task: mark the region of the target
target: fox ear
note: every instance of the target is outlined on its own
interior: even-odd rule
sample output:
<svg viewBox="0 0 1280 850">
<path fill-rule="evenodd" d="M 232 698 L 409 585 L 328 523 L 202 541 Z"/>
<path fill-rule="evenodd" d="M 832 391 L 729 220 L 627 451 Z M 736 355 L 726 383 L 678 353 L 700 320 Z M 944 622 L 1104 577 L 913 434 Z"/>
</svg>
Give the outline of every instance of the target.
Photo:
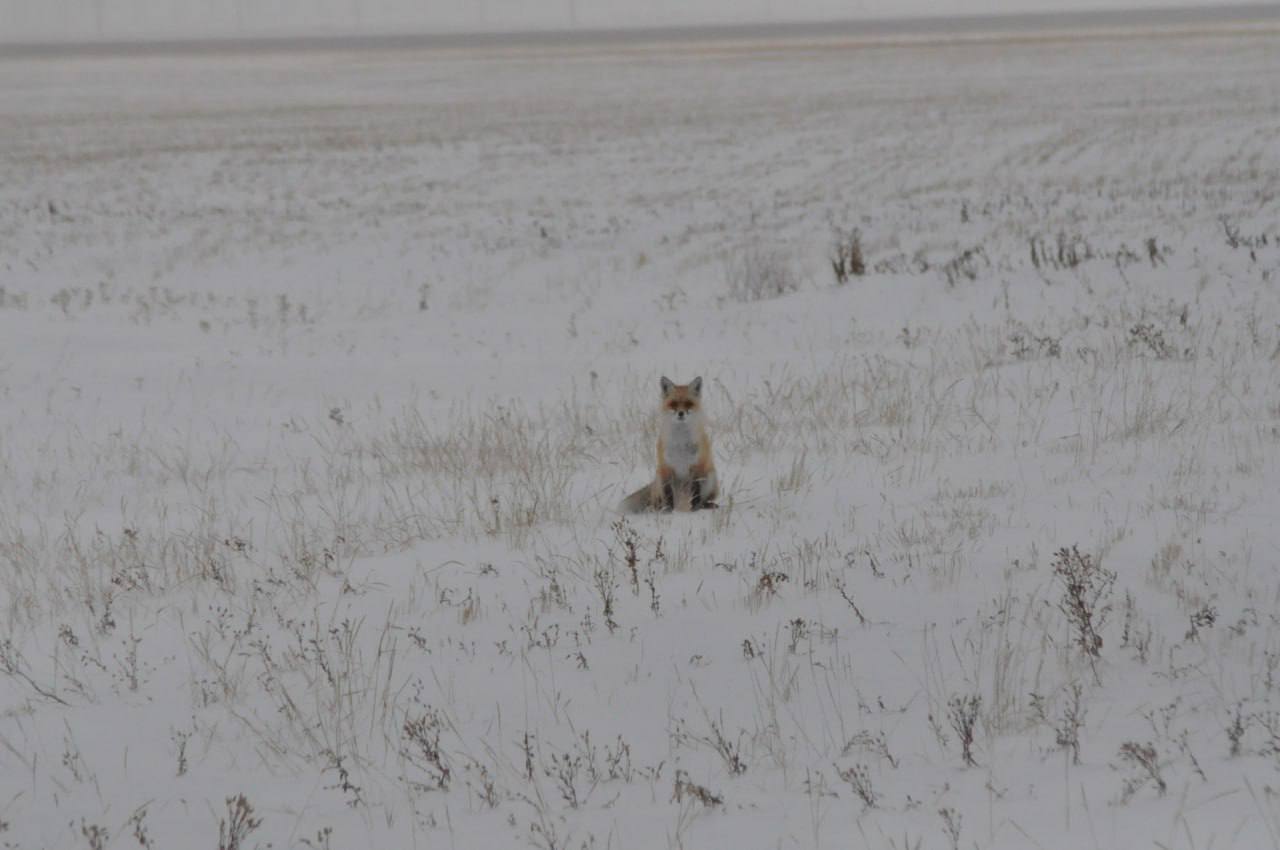
<svg viewBox="0 0 1280 850">
<path fill-rule="evenodd" d="M 674 383 L 668 378 L 663 375 L 660 379 L 660 385 L 662 394 L 664 397 L 669 394 L 674 387 Z"/>
<path fill-rule="evenodd" d="M 696 397 L 700 397 L 702 386 L 702 376 L 695 377 L 690 383 L 689 388 L 690 392 Z"/>
</svg>

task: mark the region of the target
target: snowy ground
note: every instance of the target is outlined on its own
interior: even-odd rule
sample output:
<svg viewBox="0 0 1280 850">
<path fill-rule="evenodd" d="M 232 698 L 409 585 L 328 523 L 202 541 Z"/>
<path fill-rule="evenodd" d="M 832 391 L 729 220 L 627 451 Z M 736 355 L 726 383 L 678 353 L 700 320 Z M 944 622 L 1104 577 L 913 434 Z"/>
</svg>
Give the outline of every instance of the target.
<svg viewBox="0 0 1280 850">
<path fill-rule="evenodd" d="M 1280 39 L 1259 35 L 884 48 L 480 55 L 408 52 L 0 61 L 0 847 L 205 848 L 1251 848 L 1280 847 L 1280 123 Z M 618 521 L 611 506 L 649 477 L 658 377 L 704 377 L 724 495 L 720 511 Z M 834 232 L 859 228 L 867 272 L 837 286 L 828 260 Z"/>
</svg>

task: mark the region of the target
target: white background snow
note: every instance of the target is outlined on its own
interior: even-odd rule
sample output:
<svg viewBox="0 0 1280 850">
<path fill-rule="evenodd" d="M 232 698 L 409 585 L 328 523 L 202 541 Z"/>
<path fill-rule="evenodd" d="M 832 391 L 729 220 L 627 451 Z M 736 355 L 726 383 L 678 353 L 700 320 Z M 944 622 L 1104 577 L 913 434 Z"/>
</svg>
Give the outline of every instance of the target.
<svg viewBox="0 0 1280 850">
<path fill-rule="evenodd" d="M 1263 33 L 883 48 L 683 46 L 667 51 L 341 52 L 0 61 L 0 844 L 6 847 L 1107 848 L 1280 848 L 1280 529 L 1275 521 L 1280 472 L 1280 41 Z M 719 511 L 618 520 L 611 507 L 650 475 L 658 376 L 703 377 L 724 494 Z M 1071 546 L 1099 569 L 1084 587 L 1101 641 L 1090 658 L 1054 567 Z M 866 273 L 838 286 L 828 261 L 834 234 L 859 229 Z M 961 733 L 974 710 L 969 764 Z"/>
</svg>

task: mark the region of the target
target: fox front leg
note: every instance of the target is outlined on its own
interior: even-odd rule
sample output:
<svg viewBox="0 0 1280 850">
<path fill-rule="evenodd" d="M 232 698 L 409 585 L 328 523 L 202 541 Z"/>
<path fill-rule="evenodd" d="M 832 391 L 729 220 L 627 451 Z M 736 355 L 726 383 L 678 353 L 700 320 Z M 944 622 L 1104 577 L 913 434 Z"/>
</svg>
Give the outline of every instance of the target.
<svg viewBox="0 0 1280 850">
<path fill-rule="evenodd" d="M 704 496 L 704 489 L 706 486 L 706 479 L 697 479 L 693 482 L 692 489 L 691 510 L 714 509 L 719 507 L 718 503 L 713 499 L 715 494 L 713 489 L 710 499 Z"/>
<path fill-rule="evenodd" d="M 656 479 L 658 500 L 657 509 L 666 512 L 674 511 L 675 501 L 675 471 L 660 461 Z"/>
</svg>

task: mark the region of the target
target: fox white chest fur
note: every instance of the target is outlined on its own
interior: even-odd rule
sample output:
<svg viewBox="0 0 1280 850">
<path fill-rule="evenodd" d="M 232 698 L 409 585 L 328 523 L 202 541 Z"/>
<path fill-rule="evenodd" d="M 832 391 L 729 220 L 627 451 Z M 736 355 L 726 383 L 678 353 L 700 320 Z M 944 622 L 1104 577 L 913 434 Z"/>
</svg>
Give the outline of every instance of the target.
<svg viewBox="0 0 1280 850">
<path fill-rule="evenodd" d="M 665 460 L 678 477 L 687 478 L 691 467 L 698 461 L 699 447 L 699 433 L 700 417 L 689 417 L 683 420 L 677 420 L 673 417 L 664 417 L 663 428 L 663 437 Z"/>
</svg>

